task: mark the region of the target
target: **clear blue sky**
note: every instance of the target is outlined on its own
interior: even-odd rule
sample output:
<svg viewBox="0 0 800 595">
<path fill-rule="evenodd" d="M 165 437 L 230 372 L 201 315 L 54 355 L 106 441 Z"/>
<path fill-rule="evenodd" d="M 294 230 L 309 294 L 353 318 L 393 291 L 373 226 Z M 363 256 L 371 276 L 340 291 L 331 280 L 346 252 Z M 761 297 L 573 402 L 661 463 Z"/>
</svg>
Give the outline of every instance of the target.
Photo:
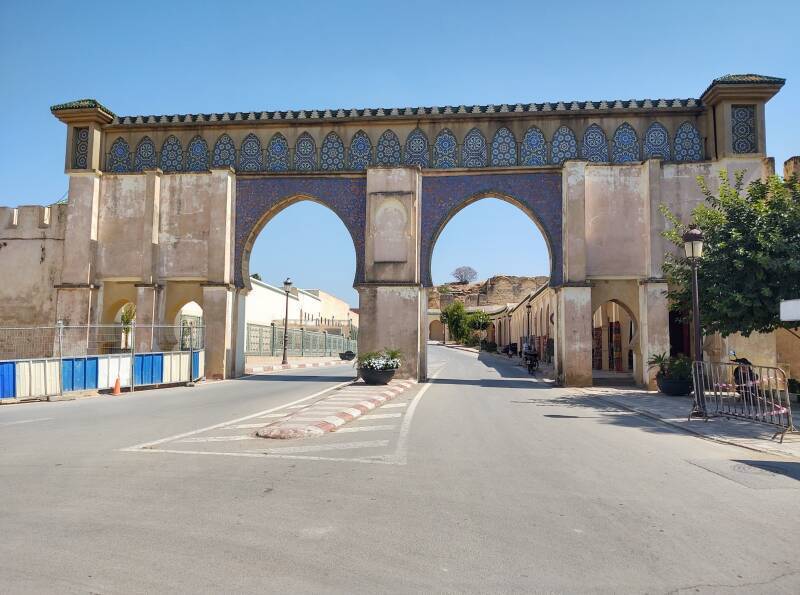
<svg viewBox="0 0 800 595">
<path fill-rule="evenodd" d="M 65 127 L 48 113 L 50 104 L 93 96 L 121 115 L 342 107 L 430 105 L 601 99 L 697 97 L 715 76 L 751 72 L 788 78 L 785 88 L 767 106 L 767 151 L 778 163 L 800 152 L 800 1 L 677 1 L 657 3 L 575 1 L 568 3 L 527 1 L 485 2 L 375 2 L 176 2 L 5 2 L 0 3 L 0 102 L 4 118 L 0 144 L 0 205 L 50 203 L 62 197 L 68 185 L 63 170 Z M 453 219 L 452 226 L 464 224 L 464 240 L 450 242 L 451 230 L 446 229 L 434 256 L 435 281 L 441 281 L 453 263 L 471 264 L 484 276 L 492 273 L 541 272 L 546 256 L 529 245 L 495 252 L 497 261 L 485 261 L 489 249 L 533 226 L 525 217 L 514 218 L 520 229 L 491 228 L 499 212 L 480 202 Z M 321 285 L 330 270 L 319 266 L 321 252 L 339 274 L 331 289 L 347 297 L 353 269 L 351 245 L 347 245 L 344 227 L 321 246 L 309 239 L 328 227 L 310 225 L 303 218 L 305 205 L 295 205 L 267 227 L 276 237 L 281 226 L 308 237 L 294 243 L 293 275 L 305 286 Z M 272 259 L 253 260 L 253 270 L 265 270 L 267 281 L 281 280 L 283 273 L 266 272 Z M 473 241 L 481 228 L 486 239 Z"/>
</svg>

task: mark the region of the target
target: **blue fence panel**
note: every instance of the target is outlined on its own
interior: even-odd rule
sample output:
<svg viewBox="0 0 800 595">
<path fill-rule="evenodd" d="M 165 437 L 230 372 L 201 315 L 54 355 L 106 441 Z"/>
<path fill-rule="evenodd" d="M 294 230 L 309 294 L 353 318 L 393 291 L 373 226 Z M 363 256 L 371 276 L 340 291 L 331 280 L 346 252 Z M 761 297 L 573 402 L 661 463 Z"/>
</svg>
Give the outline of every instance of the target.
<svg viewBox="0 0 800 595">
<path fill-rule="evenodd" d="M 0 399 L 7 398 L 16 398 L 16 377 L 15 362 L 0 362 Z"/>
<path fill-rule="evenodd" d="M 195 380 L 199 378 L 200 356 L 199 351 L 192 351 L 191 377 L 192 376 L 191 380 Z"/>
<path fill-rule="evenodd" d="M 64 358 L 62 362 L 62 386 L 64 392 L 87 390 L 96 389 L 98 386 L 98 357 L 91 357 L 89 358 Z"/>
<path fill-rule="evenodd" d="M 140 354 L 135 356 L 134 367 L 134 380 L 136 385 L 144 385 L 161 384 L 163 381 L 163 354 Z"/>
</svg>

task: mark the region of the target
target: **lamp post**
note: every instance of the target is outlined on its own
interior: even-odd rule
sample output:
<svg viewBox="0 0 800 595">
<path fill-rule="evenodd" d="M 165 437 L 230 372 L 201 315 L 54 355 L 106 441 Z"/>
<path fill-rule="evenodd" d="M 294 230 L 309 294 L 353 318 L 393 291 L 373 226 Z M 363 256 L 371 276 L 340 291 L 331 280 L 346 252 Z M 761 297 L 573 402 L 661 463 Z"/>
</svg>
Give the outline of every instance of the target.
<svg viewBox="0 0 800 595">
<path fill-rule="evenodd" d="M 529 301 L 526 305 L 527 329 L 527 336 L 526 340 L 530 349 L 531 337 L 531 318 L 530 320 L 532 306 Z"/>
<path fill-rule="evenodd" d="M 692 274 L 692 317 L 694 329 L 694 356 L 695 368 L 699 367 L 695 364 L 703 361 L 702 336 L 700 317 L 698 271 L 698 266 L 703 253 L 703 246 L 704 238 L 701 231 L 692 223 L 683 236 L 684 248 L 686 257 L 690 263 Z M 699 417 L 706 417 L 706 405 L 702 388 L 695 391 L 695 402 L 693 407 L 692 416 Z M 703 384 L 697 381 L 696 387 Z"/>
<path fill-rule="evenodd" d="M 284 328 L 283 347 L 282 364 L 284 365 L 288 364 L 287 349 L 288 351 L 288 305 L 289 295 L 292 286 L 292 282 L 290 278 L 288 278 L 283 282 L 283 287 L 285 294 L 285 309 Z"/>
</svg>

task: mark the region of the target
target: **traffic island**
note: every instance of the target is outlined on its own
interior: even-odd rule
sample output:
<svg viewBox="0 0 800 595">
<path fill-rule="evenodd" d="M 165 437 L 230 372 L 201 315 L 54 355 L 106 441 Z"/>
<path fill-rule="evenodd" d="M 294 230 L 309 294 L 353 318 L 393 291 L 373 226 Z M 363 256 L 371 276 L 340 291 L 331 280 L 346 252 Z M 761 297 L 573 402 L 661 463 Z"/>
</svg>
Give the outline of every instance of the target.
<svg viewBox="0 0 800 595">
<path fill-rule="evenodd" d="M 345 424 L 356 419 L 390 401 L 416 384 L 409 380 L 394 380 L 383 386 L 369 386 L 359 380 L 337 390 L 325 397 L 305 407 L 299 408 L 287 417 L 278 420 L 257 431 L 256 436 L 269 439 L 293 439 L 317 436 L 333 431 Z"/>
</svg>

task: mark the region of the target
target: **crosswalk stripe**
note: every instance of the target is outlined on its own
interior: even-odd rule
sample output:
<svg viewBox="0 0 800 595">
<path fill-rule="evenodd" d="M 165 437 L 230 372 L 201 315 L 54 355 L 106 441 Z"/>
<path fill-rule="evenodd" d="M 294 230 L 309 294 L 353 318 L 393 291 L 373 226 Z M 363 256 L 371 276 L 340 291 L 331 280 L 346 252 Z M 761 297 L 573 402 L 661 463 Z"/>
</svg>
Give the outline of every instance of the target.
<svg viewBox="0 0 800 595">
<path fill-rule="evenodd" d="M 377 440 L 373 441 L 367 441 L 343 443 L 337 443 L 315 445 L 253 450 L 249 452 L 260 452 L 266 454 L 278 454 L 301 453 L 318 452 L 330 450 L 347 450 L 369 448 L 385 447 L 389 444 L 389 440 Z"/>
<path fill-rule="evenodd" d="M 400 408 L 407 407 L 408 403 L 397 403 L 395 404 L 387 404 L 382 406 L 382 408 Z"/>
<path fill-rule="evenodd" d="M 255 423 L 251 424 L 242 424 L 231 426 L 229 426 L 225 429 L 254 429 L 264 427 L 265 423 Z"/>
<path fill-rule="evenodd" d="M 368 414 L 361 417 L 361 420 L 380 419 L 400 418 L 403 415 L 400 413 L 389 413 L 387 414 Z"/>
<path fill-rule="evenodd" d="M 289 414 L 287 413 L 272 413 L 256 417 L 259 419 L 266 418 L 277 418 L 284 417 Z"/>
<path fill-rule="evenodd" d="M 371 426 L 358 426 L 343 428 L 336 430 L 336 434 L 343 433 L 361 432 L 370 431 L 381 431 L 392 430 L 396 428 L 396 425 L 375 425 Z"/>
<path fill-rule="evenodd" d="M 217 442 L 236 441 L 257 439 L 256 437 L 248 435 L 235 435 L 233 436 L 214 436 L 200 437 L 186 438 L 181 440 L 177 440 L 174 442 L 185 442 L 189 443 L 208 442 Z"/>
</svg>

